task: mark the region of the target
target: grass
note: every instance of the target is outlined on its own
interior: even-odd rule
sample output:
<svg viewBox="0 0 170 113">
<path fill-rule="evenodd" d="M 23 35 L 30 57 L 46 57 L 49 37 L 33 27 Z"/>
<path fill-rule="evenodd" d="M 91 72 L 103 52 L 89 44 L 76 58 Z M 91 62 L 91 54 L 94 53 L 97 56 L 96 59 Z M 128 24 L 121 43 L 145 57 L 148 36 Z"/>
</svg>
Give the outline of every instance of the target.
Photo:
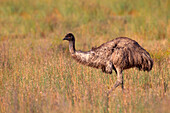
<svg viewBox="0 0 170 113">
<path fill-rule="evenodd" d="M 169 8 L 170 2 L 167 0 L 164 1 L 160 0 L 135 0 L 135 2 L 131 0 L 116 0 L 106 1 L 96 0 L 92 1 L 88 0 L 56 0 L 10 0 L 1 0 L 0 3 L 0 85 L 0 112 L 3 113 L 17 112 L 21 113 L 26 112 L 34 112 L 67 113 L 71 112 L 76 113 L 98 112 L 102 113 L 109 112 L 127 112 L 152 113 L 159 112 L 169 113 L 168 105 L 170 104 L 170 92 L 169 88 L 170 72 L 169 68 L 170 60 L 170 18 Z M 126 36 L 134 39 L 150 53 L 154 61 L 154 66 L 151 72 L 144 72 L 133 69 L 124 71 L 124 80 L 126 92 L 125 94 L 122 93 L 121 88 L 117 88 L 108 98 L 104 92 L 112 87 L 116 79 L 116 74 L 108 75 L 103 73 L 99 70 L 84 66 L 78 63 L 72 59 L 68 51 L 68 43 L 62 41 L 66 33 L 73 32 L 76 37 L 76 48 L 86 51 L 94 46 L 98 46 L 103 43 L 119 36 Z"/>
</svg>

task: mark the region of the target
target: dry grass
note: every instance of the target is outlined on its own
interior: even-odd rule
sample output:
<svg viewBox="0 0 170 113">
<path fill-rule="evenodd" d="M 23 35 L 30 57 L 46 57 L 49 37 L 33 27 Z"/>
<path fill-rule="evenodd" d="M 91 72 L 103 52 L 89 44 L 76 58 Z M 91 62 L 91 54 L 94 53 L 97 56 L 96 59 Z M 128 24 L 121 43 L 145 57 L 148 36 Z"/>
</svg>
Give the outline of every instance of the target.
<svg viewBox="0 0 170 113">
<path fill-rule="evenodd" d="M 155 3 L 155 0 L 146 1 L 136 0 L 136 2 L 131 2 L 131 0 L 125 1 L 114 0 L 106 2 L 98 0 L 93 1 L 79 1 L 61 0 L 57 1 L 51 0 L 34 1 L 20 0 L 1 0 L 0 3 L 0 85 L 0 112 L 3 113 L 17 112 L 21 113 L 25 112 L 54 113 L 81 113 L 94 112 L 98 113 L 109 112 L 113 112 L 156 113 L 169 113 L 170 95 L 169 85 L 170 75 L 170 44 L 169 40 L 170 24 L 168 9 L 169 4 L 168 0 L 163 1 L 157 0 Z M 116 79 L 116 74 L 109 75 L 105 74 L 98 70 L 81 65 L 72 60 L 68 51 L 68 43 L 62 41 L 63 36 L 70 31 L 74 33 L 76 37 L 76 48 L 84 50 L 88 50 L 93 46 L 97 46 L 118 36 L 128 36 L 137 41 L 148 51 L 149 51 L 154 61 L 154 66 L 151 72 L 142 72 L 135 69 L 132 69 L 124 71 L 124 79 L 126 92 L 122 93 L 121 88 L 117 88 L 108 98 L 105 93 L 114 83 Z"/>
</svg>

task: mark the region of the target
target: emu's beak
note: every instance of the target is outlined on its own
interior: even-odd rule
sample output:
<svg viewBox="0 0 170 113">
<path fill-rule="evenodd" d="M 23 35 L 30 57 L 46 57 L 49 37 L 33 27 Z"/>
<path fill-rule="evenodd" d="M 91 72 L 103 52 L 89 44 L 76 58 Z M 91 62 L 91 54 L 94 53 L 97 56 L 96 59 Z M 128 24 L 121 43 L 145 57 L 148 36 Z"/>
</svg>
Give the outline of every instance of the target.
<svg viewBox="0 0 170 113">
<path fill-rule="evenodd" d="M 68 40 L 68 37 L 66 37 L 62 40 Z"/>
</svg>

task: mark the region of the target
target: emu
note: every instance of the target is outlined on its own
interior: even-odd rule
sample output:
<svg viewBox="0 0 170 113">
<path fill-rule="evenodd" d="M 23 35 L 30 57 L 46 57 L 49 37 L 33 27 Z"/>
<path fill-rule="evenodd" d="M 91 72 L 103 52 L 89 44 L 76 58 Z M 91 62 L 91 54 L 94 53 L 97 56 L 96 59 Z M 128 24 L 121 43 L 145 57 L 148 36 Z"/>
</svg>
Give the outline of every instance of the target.
<svg viewBox="0 0 170 113">
<path fill-rule="evenodd" d="M 63 40 L 65 40 L 69 41 L 69 51 L 74 59 L 80 63 L 85 65 L 99 69 L 100 69 L 105 73 L 112 74 L 112 70 L 114 70 L 117 75 L 117 79 L 115 83 L 112 88 L 108 91 L 108 95 L 109 94 L 120 85 L 122 86 L 122 91 L 124 88 L 123 81 L 123 77 L 122 72 L 123 70 L 135 67 L 139 69 L 140 70 L 146 71 L 150 71 L 151 70 L 153 65 L 153 61 L 151 58 L 149 53 L 136 42 L 136 41 L 126 37 L 119 37 L 105 43 L 104 43 L 98 47 L 94 48 L 93 48 L 89 51 L 85 52 L 81 51 L 77 51 L 75 48 L 75 38 L 73 34 L 72 33 L 68 33 Z"/>
</svg>

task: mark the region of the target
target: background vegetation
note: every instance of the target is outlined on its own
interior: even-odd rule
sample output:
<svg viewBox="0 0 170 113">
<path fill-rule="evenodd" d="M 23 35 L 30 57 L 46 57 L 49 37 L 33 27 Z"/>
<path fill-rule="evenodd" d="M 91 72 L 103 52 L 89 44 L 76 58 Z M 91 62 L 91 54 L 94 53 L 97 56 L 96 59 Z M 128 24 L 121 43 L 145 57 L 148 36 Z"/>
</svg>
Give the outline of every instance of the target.
<svg viewBox="0 0 170 113">
<path fill-rule="evenodd" d="M 170 101 L 170 92 L 169 88 L 170 72 L 170 0 L 107 0 L 60 0 L 0 0 L 0 113 L 22 113 L 26 112 L 53 113 L 89 113 L 93 112 L 97 113 L 112 112 L 155 113 L 168 113 Z M 154 61 L 154 66 L 151 72 L 143 72 L 133 69 L 124 71 L 124 80 L 126 93 L 122 93 L 121 88 L 117 88 L 108 98 L 104 92 L 109 90 L 116 80 L 116 74 L 109 75 L 105 74 L 98 70 L 81 65 L 72 60 L 68 51 L 68 43 L 62 41 L 66 33 L 73 32 L 76 38 L 76 48 L 86 51 L 105 42 L 120 36 L 124 36 L 129 37 L 135 40 L 149 52 Z"/>
</svg>

